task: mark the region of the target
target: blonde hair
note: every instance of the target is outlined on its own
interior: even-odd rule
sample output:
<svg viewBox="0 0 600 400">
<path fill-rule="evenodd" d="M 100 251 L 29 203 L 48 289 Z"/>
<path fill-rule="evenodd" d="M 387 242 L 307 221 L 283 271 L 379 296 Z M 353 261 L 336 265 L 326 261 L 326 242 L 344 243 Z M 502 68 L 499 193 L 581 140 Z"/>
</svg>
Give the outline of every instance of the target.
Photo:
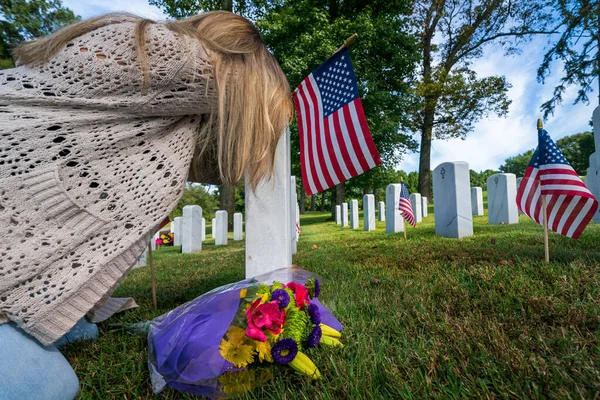
<svg viewBox="0 0 600 400">
<path fill-rule="evenodd" d="M 293 113 L 289 84 L 277 61 L 267 49 L 256 27 L 246 19 L 230 12 L 215 11 L 180 20 L 163 23 L 167 28 L 182 37 L 190 37 L 196 39 L 209 51 L 218 95 L 217 105 L 207 118 L 200 134 L 194 167 L 201 165 L 201 158 L 205 152 L 216 153 L 220 177 L 223 182 L 232 184 L 241 180 L 247 170 L 253 188 L 264 176 L 272 176 L 276 146 Z M 156 22 L 125 13 L 116 13 L 102 16 L 71 25 L 49 36 L 23 44 L 15 50 L 15 59 L 19 65 L 48 60 L 71 40 L 98 28 L 112 24 L 124 22 L 135 22 L 135 42 L 142 73 L 143 91 L 148 82 L 149 69 L 147 59 L 145 36 L 145 27 Z"/>
</svg>

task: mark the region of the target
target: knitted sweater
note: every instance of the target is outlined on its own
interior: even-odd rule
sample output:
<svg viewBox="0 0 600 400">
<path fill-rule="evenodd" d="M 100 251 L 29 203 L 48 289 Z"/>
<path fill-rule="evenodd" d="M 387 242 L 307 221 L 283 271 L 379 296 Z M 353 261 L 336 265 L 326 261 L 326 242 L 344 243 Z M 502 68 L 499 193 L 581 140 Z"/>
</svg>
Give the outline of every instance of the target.
<svg viewBox="0 0 600 400">
<path fill-rule="evenodd" d="M 0 321 L 11 320 L 46 346 L 58 339 L 92 308 L 107 299 L 141 254 L 160 223 L 176 205 L 183 191 L 197 139 L 202 114 L 208 113 L 216 99 L 211 66 L 206 52 L 196 40 L 177 36 L 160 24 L 147 27 L 148 62 L 150 67 L 148 89 L 142 93 L 142 76 L 134 45 L 134 21 L 114 24 L 93 31 L 71 41 L 48 62 L 0 71 L 0 221 L 4 234 L 0 246 Z"/>
</svg>

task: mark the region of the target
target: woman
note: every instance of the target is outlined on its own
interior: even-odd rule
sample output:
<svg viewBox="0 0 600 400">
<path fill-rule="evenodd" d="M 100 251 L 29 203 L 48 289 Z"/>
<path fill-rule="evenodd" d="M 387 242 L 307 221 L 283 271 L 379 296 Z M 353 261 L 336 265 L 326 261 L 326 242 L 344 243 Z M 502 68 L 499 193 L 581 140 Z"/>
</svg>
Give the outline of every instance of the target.
<svg viewBox="0 0 600 400">
<path fill-rule="evenodd" d="M 292 113 L 289 87 L 281 69 L 260 38 L 257 29 L 245 19 L 228 12 L 211 12 L 176 22 L 156 23 L 127 14 L 111 14 L 72 25 L 50 36 L 20 46 L 14 54 L 18 67 L 0 72 L 0 222 L 11 239 L 0 244 L 0 322 L 11 321 L 44 346 L 55 342 L 89 311 L 103 304 L 133 265 L 164 218 L 172 211 L 183 191 L 186 180 L 235 183 L 247 172 L 253 185 L 271 173 L 276 145 Z"/>
</svg>

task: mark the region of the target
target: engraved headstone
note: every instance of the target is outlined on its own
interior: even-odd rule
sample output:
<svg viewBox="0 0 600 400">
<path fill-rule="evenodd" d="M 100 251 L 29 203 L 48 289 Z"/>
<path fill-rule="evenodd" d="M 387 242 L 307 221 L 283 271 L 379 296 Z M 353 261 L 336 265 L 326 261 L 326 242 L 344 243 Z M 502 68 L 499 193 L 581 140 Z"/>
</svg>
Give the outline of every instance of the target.
<svg viewBox="0 0 600 400">
<path fill-rule="evenodd" d="M 348 227 L 349 222 L 348 209 L 348 203 L 344 202 L 346 203 L 342 203 L 341 207 L 342 209 L 342 218 L 341 223 L 342 221 L 342 227 Z"/>
<path fill-rule="evenodd" d="M 472 216 L 484 216 L 483 196 L 482 187 L 471 187 L 471 198 Z"/>
<path fill-rule="evenodd" d="M 376 230 L 375 209 L 375 199 L 373 194 L 368 194 L 363 197 L 364 228 L 364 230 L 367 231 Z"/>
<path fill-rule="evenodd" d="M 418 193 L 412 193 L 409 197 L 411 204 L 416 223 L 418 223 L 422 222 L 422 204 L 421 195 Z"/>
<path fill-rule="evenodd" d="M 423 218 L 428 216 L 428 201 L 427 197 L 421 197 L 422 211 L 422 216 Z"/>
<path fill-rule="evenodd" d="M 182 242 L 182 217 L 175 217 L 173 222 L 174 226 L 174 241 L 173 245 L 176 246 L 181 246 Z"/>
<path fill-rule="evenodd" d="M 404 220 L 400 213 L 398 208 L 399 204 L 401 185 L 399 184 L 389 184 L 386 189 L 386 233 L 390 234 L 404 231 Z"/>
<path fill-rule="evenodd" d="M 351 200 L 350 203 L 350 225 L 351 229 L 358 229 L 359 227 L 359 217 L 358 204 L 358 200 Z"/>
<path fill-rule="evenodd" d="M 202 208 L 197 205 L 188 205 L 183 207 L 182 232 L 182 253 L 194 253 L 202 250 L 202 234 L 201 230 L 202 226 Z"/>
<path fill-rule="evenodd" d="M 378 204 L 378 220 L 381 222 L 385 221 L 386 217 L 385 212 L 385 202 L 381 201 Z"/>
<path fill-rule="evenodd" d="M 215 245 L 227 245 L 228 241 L 228 212 L 225 210 L 218 210 L 216 213 L 216 232 Z"/>
<path fill-rule="evenodd" d="M 435 229 L 436 235 L 451 238 L 460 238 L 473 235 L 472 211 L 471 207 L 470 188 L 470 176 L 468 162 L 446 162 L 439 165 L 434 169 L 433 176 L 434 210 Z"/>
<path fill-rule="evenodd" d="M 236 241 L 242 240 L 242 234 L 243 218 L 242 213 L 234 213 L 234 216 L 233 221 L 234 225 L 233 240 Z"/>
<path fill-rule="evenodd" d="M 508 173 L 500 173 L 491 176 L 487 179 L 488 201 L 488 214 L 489 224 L 513 224 L 518 223 L 518 211 L 516 201 L 516 175 Z"/>
<path fill-rule="evenodd" d="M 335 218 L 337 226 L 342 224 L 341 209 L 341 205 L 336 205 L 335 208 Z"/>
</svg>

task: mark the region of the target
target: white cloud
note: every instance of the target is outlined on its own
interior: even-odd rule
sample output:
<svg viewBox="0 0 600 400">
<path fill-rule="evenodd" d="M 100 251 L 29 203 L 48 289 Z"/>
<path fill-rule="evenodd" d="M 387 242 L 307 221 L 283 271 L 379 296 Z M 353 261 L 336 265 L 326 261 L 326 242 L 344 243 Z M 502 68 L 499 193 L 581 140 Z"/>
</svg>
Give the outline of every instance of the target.
<svg viewBox="0 0 600 400">
<path fill-rule="evenodd" d="M 501 49 L 493 47 L 486 48 L 485 56 L 473 63 L 473 68 L 480 77 L 492 75 L 504 75 L 512 86 L 507 95 L 512 101 L 507 118 L 492 116 L 475 124 L 474 132 L 467 136 L 466 140 L 456 139 L 444 141 L 433 140 L 432 146 L 431 169 L 443 162 L 450 161 L 467 161 L 471 169 L 478 171 L 488 169 L 497 169 L 507 158 L 534 148 L 537 144 L 536 120 L 542 116 L 539 106 L 550 98 L 554 88 L 561 76 L 561 69 L 557 64 L 544 85 L 537 82 L 536 77 L 537 69 L 542 60 L 544 42 L 541 38 L 523 46 L 523 55 L 505 57 Z M 562 106 L 557 107 L 554 116 L 550 116 L 544 126 L 554 140 L 590 129 L 589 124 L 593 110 L 597 104 L 595 93 L 590 95 L 591 103 L 588 107 L 584 104 L 572 105 L 578 88 L 574 87 L 567 89 Z M 398 167 L 406 171 L 418 171 L 419 153 L 407 155 Z"/>
<path fill-rule="evenodd" d="M 122 0 L 118 1 L 96 0 L 63 0 L 62 3 L 76 14 L 85 19 L 97 16 L 111 12 L 117 12 L 121 11 L 128 12 L 146 18 L 157 20 L 161 20 L 166 19 L 166 16 L 158 7 L 149 5 L 147 0 Z"/>
</svg>

